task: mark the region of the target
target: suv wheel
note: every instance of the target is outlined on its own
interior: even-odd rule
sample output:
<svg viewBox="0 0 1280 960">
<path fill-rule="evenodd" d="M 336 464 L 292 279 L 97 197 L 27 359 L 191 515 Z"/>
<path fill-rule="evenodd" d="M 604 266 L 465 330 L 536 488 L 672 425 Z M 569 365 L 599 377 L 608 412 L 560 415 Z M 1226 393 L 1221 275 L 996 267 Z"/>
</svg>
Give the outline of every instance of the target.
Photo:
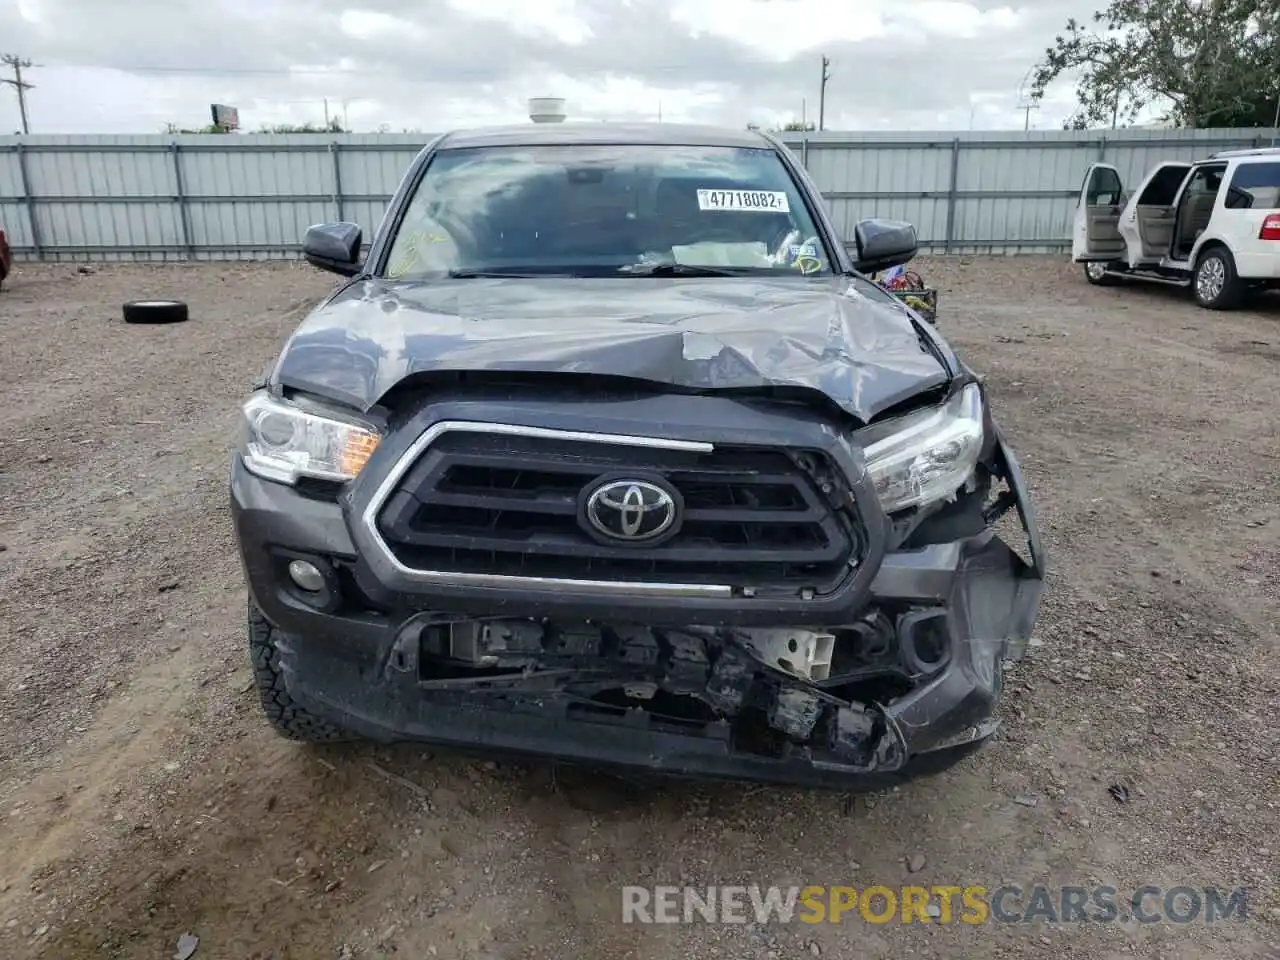
<svg viewBox="0 0 1280 960">
<path fill-rule="evenodd" d="M 1201 255 L 1197 263 L 1193 281 L 1194 294 L 1198 303 L 1207 309 L 1224 310 L 1236 307 L 1243 295 L 1243 286 L 1236 273 L 1233 259 L 1229 251 L 1222 247 L 1214 247 Z"/>
<path fill-rule="evenodd" d="M 276 643 L 278 632 L 267 620 L 251 599 L 248 605 L 248 635 L 250 656 L 261 705 L 268 720 L 279 734 L 290 740 L 317 743 L 347 741 L 355 738 L 340 728 L 311 714 L 293 701 L 286 690 L 279 663 L 279 653 Z"/>
<path fill-rule="evenodd" d="M 1104 286 L 1117 284 L 1117 278 L 1108 273 L 1111 264 L 1100 261 L 1090 261 L 1083 264 L 1084 272 L 1086 279 L 1090 284 Z"/>
</svg>

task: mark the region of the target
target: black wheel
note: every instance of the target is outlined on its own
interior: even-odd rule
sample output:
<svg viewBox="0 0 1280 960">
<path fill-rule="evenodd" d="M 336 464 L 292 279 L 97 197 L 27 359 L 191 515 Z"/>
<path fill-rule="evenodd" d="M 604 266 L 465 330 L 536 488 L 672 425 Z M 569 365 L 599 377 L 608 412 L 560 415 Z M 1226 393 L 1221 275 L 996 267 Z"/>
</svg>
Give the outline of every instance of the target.
<svg viewBox="0 0 1280 960">
<path fill-rule="evenodd" d="M 275 643 L 276 629 L 266 619 L 251 599 L 248 605 L 248 635 L 250 656 L 256 685 L 263 711 L 271 724 L 280 735 L 294 741 L 315 743 L 336 742 L 351 740 L 356 738 L 328 721 L 314 716 L 294 702 L 287 692 L 279 664 L 279 652 Z"/>
<path fill-rule="evenodd" d="M 1197 303 L 1203 307 L 1216 310 L 1228 310 L 1236 307 L 1244 296 L 1245 288 L 1239 278 L 1230 252 L 1225 247 L 1215 247 L 1201 253 L 1197 263 L 1192 286 Z"/>
<path fill-rule="evenodd" d="M 1086 279 L 1091 285 L 1108 286 L 1114 285 L 1118 282 L 1118 278 L 1108 272 L 1112 264 L 1100 261 L 1090 261 L 1083 264 L 1083 269 Z"/>
<path fill-rule="evenodd" d="M 184 302 L 167 300 L 140 300 L 123 304 L 123 318 L 126 323 L 141 324 L 167 324 L 185 322 L 189 317 L 188 305 Z"/>
</svg>

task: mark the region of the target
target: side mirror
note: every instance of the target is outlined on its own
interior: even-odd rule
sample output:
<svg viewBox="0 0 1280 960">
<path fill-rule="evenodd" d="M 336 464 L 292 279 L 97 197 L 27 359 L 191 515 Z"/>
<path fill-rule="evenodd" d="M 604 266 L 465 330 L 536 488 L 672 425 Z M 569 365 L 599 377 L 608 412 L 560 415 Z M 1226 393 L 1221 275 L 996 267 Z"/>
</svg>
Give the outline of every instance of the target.
<svg viewBox="0 0 1280 960">
<path fill-rule="evenodd" d="M 854 263 L 854 269 L 861 273 L 873 273 L 907 263 L 915 257 L 920 249 L 916 231 L 912 224 L 902 221 L 873 218 L 859 221 L 855 227 L 855 240 L 845 242 L 845 247 Z"/>
<path fill-rule="evenodd" d="M 306 262 L 317 268 L 345 276 L 352 276 L 359 272 L 362 237 L 362 230 L 358 224 L 347 222 L 331 223 L 308 227 L 303 244 L 303 255 Z"/>
</svg>

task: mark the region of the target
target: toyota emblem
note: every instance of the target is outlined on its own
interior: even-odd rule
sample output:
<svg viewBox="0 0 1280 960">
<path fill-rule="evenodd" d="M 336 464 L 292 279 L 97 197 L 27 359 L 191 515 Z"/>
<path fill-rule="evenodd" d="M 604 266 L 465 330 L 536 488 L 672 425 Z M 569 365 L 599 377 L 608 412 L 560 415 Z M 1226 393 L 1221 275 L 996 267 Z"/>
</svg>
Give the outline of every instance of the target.
<svg viewBox="0 0 1280 960">
<path fill-rule="evenodd" d="M 601 484 L 590 493 L 585 504 L 585 516 L 591 527 L 600 534 L 612 540 L 636 543 L 651 541 L 670 531 L 678 519 L 679 511 L 675 493 L 664 486 L 648 481 L 636 479 L 618 479 Z"/>
</svg>

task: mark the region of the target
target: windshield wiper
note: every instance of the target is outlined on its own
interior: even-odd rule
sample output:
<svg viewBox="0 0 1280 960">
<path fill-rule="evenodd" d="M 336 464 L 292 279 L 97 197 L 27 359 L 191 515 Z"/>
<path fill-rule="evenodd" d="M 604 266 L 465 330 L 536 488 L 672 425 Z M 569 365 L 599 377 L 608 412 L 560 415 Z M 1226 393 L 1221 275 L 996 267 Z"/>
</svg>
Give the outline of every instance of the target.
<svg viewBox="0 0 1280 960">
<path fill-rule="evenodd" d="M 686 264 L 665 262 L 653 264 L 636 264 L 621 268 L 621 271 L 635 276 L 654 277 L 728 277 L 741 275 L 741 270 Z"/>
</svg>

